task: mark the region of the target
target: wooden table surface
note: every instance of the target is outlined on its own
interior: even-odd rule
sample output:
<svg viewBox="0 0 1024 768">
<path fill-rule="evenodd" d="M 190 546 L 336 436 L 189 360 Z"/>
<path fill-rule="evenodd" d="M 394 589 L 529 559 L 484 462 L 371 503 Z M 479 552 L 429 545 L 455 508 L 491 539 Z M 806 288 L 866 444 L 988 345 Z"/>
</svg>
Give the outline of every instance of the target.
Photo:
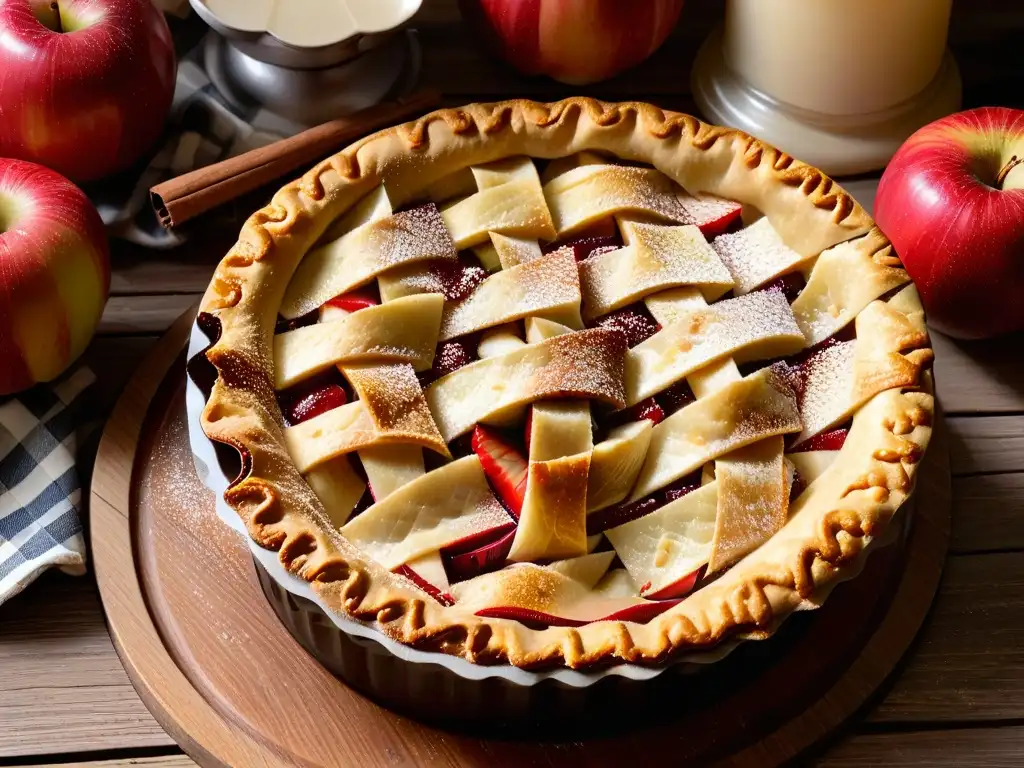
<svg viewBox="0 0 1024 768">
<path fill-rule="evenodd" d="M 948 417 L 952 457 L 954 513 L 951 551 L 940 592 L 925 628 L 903 666 L 866 712 L 808 762 L 824 766 L 1019 766 L 1024 757 L 1024 358 L 1024 338 L 964 344 L 934 333 L 939 399 Z M 165 768 L 193 766 L 150 715 L 134 691 L 110 643 L 94 581 L 51 573 L 0 609 L 0 766 L 54 765 L 104 767 L 134 765 Z M 553 99 L 580 91 L 608 99 L 642 99 L 685 112 L 696 110 L 688 93 L 688 73 L 694 53 L 721 13 L 718 0 L 690 0 L 678 30 L 657 55 L 633 72 L 587 89 L 571 89 L 546 80 L 525 79 L 487 58 L 468 40 L 453 0 L 427 0 L 416 24 L 424 46 L 424 82 L 441 87 L 449 105 L 514 96 Z M 164 329 L 197 299 L 238 226 L 226 228 L 201 224 L 188 245 L 171 252 L 152 252 L 122 243 L 114 243 L 112 294 L 97 337 L 87 354 L 111 403 L 136 365 Z M 994 103 L 1024 108 L 1023 8 L 1004 0 L 956 0 L 951 41 L 964 75 L 966 107 Z M 870 210 L 876 181 L 864 177 L 844 183 Z"/>
</svg>

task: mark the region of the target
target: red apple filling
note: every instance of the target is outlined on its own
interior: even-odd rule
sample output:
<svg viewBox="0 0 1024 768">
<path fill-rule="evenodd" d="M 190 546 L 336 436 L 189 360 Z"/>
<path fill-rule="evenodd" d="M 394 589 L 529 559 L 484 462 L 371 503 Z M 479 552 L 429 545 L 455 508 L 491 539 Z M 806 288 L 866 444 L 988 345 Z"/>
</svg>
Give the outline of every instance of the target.
<svg viewBox="0 0 1024 768">
<path fill-rule="evenodd" d="M 479 459 L 489 483 L 503 504 L 517 521 L 521 514 L 525 497 L 528 475 L 528 463 L 515 447 L 505 440 L 494 430 L 478 425 L 473 430 L 472 449 Z"/>
<path fill-rule="evenodd" d="M 618 330 L 625 334 L 628 347 L 635 347 L 652 336 L 662 328 L 651 315 L 645 305 L 638 303 L 615 311 L 596 319 L 593 323 L 593 327 L 600 327 L 613 330 Z"/>
<path fill-rule="evenodd" d="M 342 406 L 351 400 L 347 383 L 335 367 L 321 374 L 310 378 L 290 388 L 277 393 L 278 402 L 288 426 L 294 426 Z"/>
<path fill-rule="evenodd" d="M 592 536 L 641 518 L 682 497 L 701 487 L 701 473 L 697 471 L 680 479 L 646 497 L 633 502 L 624 502 L 589 514 L 587 518 L 587 535 Z"/>
<path fill-rule="evenodd" d="M 617 594 L 610 574 L 595 585 L 572 578 L 560 565 L 573 561 L 563 561 L 548 567 L 528 563 L 518 564 L 452 586 L 452 592 L 459 605 L 483 617 L 509 619 L 539 628 L 554 626 L 582 626 L 592 622 L 610 620 L 644 623 L 674 606 L 678 601 L 651 601 L 633 596 Z M 602 557 L 588 554 L 587 558 Z"/>
<path fill-rule="evenodd" d="M 470 295 L 489 275 L 476 257 L 470 253 L 464 252 L 459 254 L 458 261 L 454 262 L 441 261 L 430 265 L 430 272 L 438 282 L 447 301 L 460 301 Z"/>
<path fill-rule="evenodd" d="M 689 223 L 696 225 L 708 239 L 728 231 L 734 224 L 740 224 L 742 209 L 742 204 L 730 200 L 709 195 L 702 194 L 697 196 L 685 195 L 680 195 L 679 200 L 689 219 Z"/>
<path fill-rule="evenodd" d="M 325 304 L 350 313 L 380 304 L 380 297 L 375 283 L 361 288 L 332 298 Z"/>
<path fill-rule="evenodd" d="M 415 585 L 428 594 L 440 604 L 444 606 L 450 606 L 454 604 L 454 599 L 449 593 L 444 592 L 421 575 L 407 564 L 395 569 L 394 573 L 404 577 L 412 581 Z"/>
<path fill-rule="evenodd" d="M 516 527 L 514 523 L 507 527 L 487 532 L 486 538 L 493 540 L 467 550 L 466 543 L 446 548 L 442 553 L 449 578 L 454 582 L 465 581 L 485 573 L 499 569 L 505 565 L 516 534 Z M 480 537 L 471 541 L 471 546 L 479 543 Z"/>
<path fill-rule="evenodd" d="M 790 452 L 795 453 L 817 451 L 837 451 L 841 450 L 849 433 L 849 429 L 845 427 L 841 427 L 818 434 L 803 442 Z"/>
<path fill-rule="evenodd" d="M 571 248 L 575 259 L 579 263 L 597 252 L 601 252 L 622 247 L 623 241 L 613 223 L 614 235 L 591 235 L 573 239 L 563 244 L 553 243 L 546 245 L 542 248 L 542 253 L 547 254 L 563 248 Z"/>
<path fill-rule="evenodd" d="M 417 374 L 421 384 L 424 388 L 437 380 L 477 360 L 476 349 L 478 345 L 476 334 L 442 342 L 438 344 L 431 370 Z"/>
</svg>

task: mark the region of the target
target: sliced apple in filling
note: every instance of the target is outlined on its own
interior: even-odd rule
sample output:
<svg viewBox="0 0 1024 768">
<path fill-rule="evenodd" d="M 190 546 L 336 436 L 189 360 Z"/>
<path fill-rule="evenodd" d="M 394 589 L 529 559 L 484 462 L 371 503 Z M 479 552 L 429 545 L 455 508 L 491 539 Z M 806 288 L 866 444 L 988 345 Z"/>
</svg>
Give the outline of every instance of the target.
<svg viewBox="0 0 1024 768">
<path fill-rule="evenodd" d="M 733 223 L 741 218 L 743 211 L 743 206 L 737 202 L 704 193 L 693 195 L 681 190 L 678 198 L 687 215 L 687 223 L 697 226 L 706 237 L 711 237 L 726 231 Z"/>
<path fill-rule="evenodd" d="M 515 523 L 491 492 L 478 457 L 471 455 L 441 467 L 403 486 L 353 519 L 341 529 L 341 533 L 360 549 L 390 570 L 432 552 L 499 530 L 511 530 Z"/>
<path fill-rule="evenodd" d="M 516 327 L 512 324 L 491 329 L 482 334 L 477 350 L 477 354 L 480 359 L 498 356 L 521 349 L 526 343 L 519 336 Z"/>
<path fill-rule="evenodd" d="M 589 408 L 587 402 L 537 402 L 532 409 L 528 477 L 522 513 L 509 558 L 515 561 L 536 561 L 581 556 L 587 554 L 586 503 L 592 444 Z"/>
<path fill-rule="evenodd" d="M 644 516 L 605 532 L 634 583 L 640 586 L 640 594 L 651 597 L 678 597 L 690 591 L 696 583 L 698 573 L 707 563 L 710 556 L 717 512 L 719 484 L 713 481 Z"/>
<path fill-rule="evenodd" d="M 582 327 L 579 311 L 581 299 L 578 270 L 573 255 L 565 250 L 559 250 L 541 258 L 491 275 L 464 300 L 445 305 L 439 340 L 445 340 L 531 316 L 546 317 L 577 328 Z"/>
<path fill-rule="evenodd" d="M 786 458 L 791 462 L 796 472 L 805 485 L 810 485 L 828 469 L 835 461 L 839 454 L 839 450 L 823 450 L 819 451 L 810 451 L 787 454 Z"/>
<path fill-rule="evenodd" d="M 769 437 L 798 432 L 801 428 L 796 396 L 785 375 L 771 366 L 728 384 L 678 411 L 653 428 L 650 446 L 642 469 L 630 499 L 635 501 L 700 468 L 703 464 L 724 454 Z"/>
<path fill-rule="evenodd" d="M 550 563 L 548 567 L 592 589 L 596 586 L 599 581 L 605 576 L 616 556 L 615 551 L 605 551 Z"/>
<path fill-rule="evenodd" d="M 532 344 L 536 344 L 551 338 L 573 332 L 575 330 L 560 323 L 547 319 L 535 317 L 530 317 L 525 320 L 525 334 L 527 343 Z"/>
<path fill-rule="evenodd" d="M 439 552 L 431 552 L 396 568 L 394 572 L 407 578 L 437 601 L 443 605 L 452 605 L 454 600 L 449 593 L 450 585 L 441 556 Z"/>
<path fill-rule="evenodd" d="M 688 223 L 688 217 L 677 196 L 679 188 L 673 181 L 656 169 L 602 164 L 588 164 L 571 169 L 547 182 L 543 189 L 559 238 L 563 239 L 589 227 L 603 219 L 620 214 L 632 214 L 647 215 L 664 222 Z"/>
<path fill-rule="evenodd" d="M 410 444 L 429 448 L 445 456 L 450 456 L 447 446 L 438 430 L 412 367 L 407 364 L 346 367 L 343 372 L 359 395 L 359 400 L 334 409 L 284 430 L 285 443 L 293 461 L 301 472 L 305 473 L 318 465 L 347 453 L 386 444 Z"/>
<path fill-rule="evenodd" d="M 608 438 L 594 447 L 588 479 L 587 500 L 588 513 L 603 509 L 624 500 L 633 486 L 643 464 L 650 442 L 653 425 L 647 418 L 614 428 L 609 434 Z"/>
<path fill-rule="evenodd" d="M 599 400 L 620 408 L 624 406 L 623 367 L 626 350 L 623 335 L 599 328 L 554 337 L 501 356 L 480 360 L 460 368 L 436 381 L 425 390 L 426 399 L 443 438 L 450 441 L 469 431 L 477 423 L 485 423 L 497 414 L 540 400 L 555 397 L 570 397 Z"/>
<path fill-rule="evenodd" d="M 452 593 L 460 607 L 485 617 L 510 619 L 545 626 L 580 626 L 595 621 L 612 620 L 644 623 L 672 607 L 676 601 L 657 602 L 626 595 L 616 595 L 613 590 L 601 591 L 592 589 L 583 583 L 553 568 L 527 563 L 520 563 L 452 586 Z"/>
<path fill-rule="evenodd" d="M 784 296 L 775 292 L 758 292 L 697 309 L 684 315 L 646 340 L 628 351 L 626 361 L 626 382 L 627 404 L 633 405 L 663 390 L 676 381 L 718 359 L 731 356 L 738 361 L 779 357 L 797 352 L 804 348 L 804 339 Z"/>
<path fill-rule="evenodd" d="M 715 467 L 718 496 L 715 530 L 707 573 L 715 573 L 736 562 L 757 548 L 783 527 L 787 518 L 789 495 L 789 484 L 783 459 L 783 437 L 771 437 L 717 458 Z"/>
<path fill-rule="evenodd" d="M 305 474 L 305 478 L 323 506 L 332 525 L 336 528 L 343 526 L 348 520 L 365 491 L 366 485 L 354 470 L 348 456 L 342 455 L 313 468 Z"/>
<path fill-rule="evenodd" d="M 735 283 L 734 293 L 738 296 L 750 293 L 786 273 L 791 272 L 805 265 L 810 259 L 787 246 L 766 216 L 735 233 L 719 235 L 712 243 L 712 247 L 727 267 Z"/>
<path fill-rule="evenodd" d="M 367 448 L 358 452 L 374 501 L 381 501 L 398 489 L 425 474 L 423 450 L 419 445 L 387 445 Z"/>
<path fill-rule="evenodd" d="M 629 574 L 624 568 L 616 568 L 607 572 L 594 587 L 594 592 L 604 597 L 612 598 L 631 597 L 639 597 L 639 591 Z"/>
<path fill-rule="evenodd" d="M 398 266 L 439 259 L 453 261 L 457 260 L 457 250 L 436 206 L 430 204 L 370 221 L 355 228 L 333 241 L 313 249 L 301 260 L 285 293 L 280 312 L 287 319 L 293 319 L 316 309 L 330 299 L 367 283 L 385 271 Z"/>
<path fill-rule="evenodd" d="M 423 293 L 347 314 L 333 321 L 314 324 L 276 335 L 274 339 L 274 370 L 275 388 L 279 390 L 287 388 L 334 365 L 373 362 L 409 362 L 416 371 L 429 370 L 433 361 L 444 304 L 443 296 Z"/>
<path fill-rule="evenodd" d="M 649 294 L 677 286 L 703 284 L 719 296 L 733 286 L 728 270 L 697 228 L 691 225 L 679 226 L 660 225 L 620 219 L 619 224 L 625 243 L 623 248 L 593 254 L 579 264 L 580 282 L 585 299 L 584 316 L 588 318 L 598 317 L 631 304 Z"/>
</svg>

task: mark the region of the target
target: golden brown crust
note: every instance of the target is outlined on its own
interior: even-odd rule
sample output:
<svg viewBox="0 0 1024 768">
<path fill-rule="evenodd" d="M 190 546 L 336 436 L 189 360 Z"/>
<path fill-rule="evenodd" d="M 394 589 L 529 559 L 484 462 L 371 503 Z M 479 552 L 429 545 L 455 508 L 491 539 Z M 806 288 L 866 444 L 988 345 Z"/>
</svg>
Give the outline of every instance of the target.
<svg viewBox="0 0 1024 768">
<path fill-rule="evenodd" d="M 443 110 L 366 138 L 325 161 L 275 195 L 271 203 L 248 219 L 237 243 L 219 265 L 200 308 L 220 319 L 222 334 L 207 354 L 219 374 L 201 421 L 209 438 L 233 445 L 243 452 L 247 472 L 224 494 L 258 544 L 277 551 L 285 568 L 311 583 L 331 609 L 374 623 L 399 641 L 485 663 L 505 662 L 525 667 L 562 664 L 579 669 L 612 658 L 638 663 L 659 662 L 678 652 L 703 648 L 732 636 L 764 636 L 792 610 L 814 606 L 816 593 L 836 580 L 891 517 L 912 488 L 915 469 L 929 440 L 934 404 L 929 392 L 889 389 L 875 396 L 855 416 L 853 431 L 837 462 L 800 497 L 789 523 L 752 556 L 646 625 L 610 621 L 533 631 L 516 621 L 480 618 L 456 606 L 446 609 L 369 559 L 332 528 L 322 506 L 288 455 L 273 387 L 273 333 L 284 292 L 300 260 L 336 218 L 384 181 L 396 209 L 433 183 L 459 169 L 517 155 L 552 158 L 592 149 L 653 165 L 693 193 L 709 193 L 736 200 L 763 212 L 790 248 L 808 256 L 871 231 L 873 252 L 894 261 L 887 243 L 861 207 L 827 176 L 740 132 L 706 125 L 694 118 L 638 103 L 610 104 L 577 97 L 553 104 L 513 101 Z"/>
</svg>

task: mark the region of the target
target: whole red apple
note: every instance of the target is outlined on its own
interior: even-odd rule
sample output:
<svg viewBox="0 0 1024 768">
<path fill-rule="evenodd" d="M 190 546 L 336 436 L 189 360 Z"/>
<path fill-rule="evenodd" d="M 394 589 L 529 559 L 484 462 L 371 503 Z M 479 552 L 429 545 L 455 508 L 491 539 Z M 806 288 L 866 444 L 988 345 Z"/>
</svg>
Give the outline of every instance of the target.
<svg viewBox="0 0 1024 768">
<path fill-rule="evenodd" d="M 579 85 L 603 80 L 640 63 L 660 47 L 677 22 L 685 0 L 459 0 L 464 16 L 482 30 L 506 60 L 525 74 L 545 74 L 566 84 Z"/>
<path fill-rule="evenodd" d="M 0 395 L 16 392 L 58 376 L 83 352 L 95 331 L 107 299 L 110 280 L 109 254 L 105 230 L 98 213 L 83 192 L 67 179 L 42 166 L 18 160 L 0 159 L 0 304 Z"/>
<path fill-rule="evenodd" d="M 1024 111 L 1000 107 L 986 107 L 955 114 L 920 129 L 899 149 L 882 176 L 873 213 L 880 228 L 888 236 L 918 288 L 932 326 L 957 338 L 986 338 L 1024 329 Z"/>
<path fill-rule="evenodd" d="M 161 134 L 174 92 L 176 65 L 172 37 L 162 13 L 148 0 L 0 0 L 0 141 L 0 156 L 14 157 L 42 164 L 82 184 L 126 169 L 153 145 Z"/>
</svg>

